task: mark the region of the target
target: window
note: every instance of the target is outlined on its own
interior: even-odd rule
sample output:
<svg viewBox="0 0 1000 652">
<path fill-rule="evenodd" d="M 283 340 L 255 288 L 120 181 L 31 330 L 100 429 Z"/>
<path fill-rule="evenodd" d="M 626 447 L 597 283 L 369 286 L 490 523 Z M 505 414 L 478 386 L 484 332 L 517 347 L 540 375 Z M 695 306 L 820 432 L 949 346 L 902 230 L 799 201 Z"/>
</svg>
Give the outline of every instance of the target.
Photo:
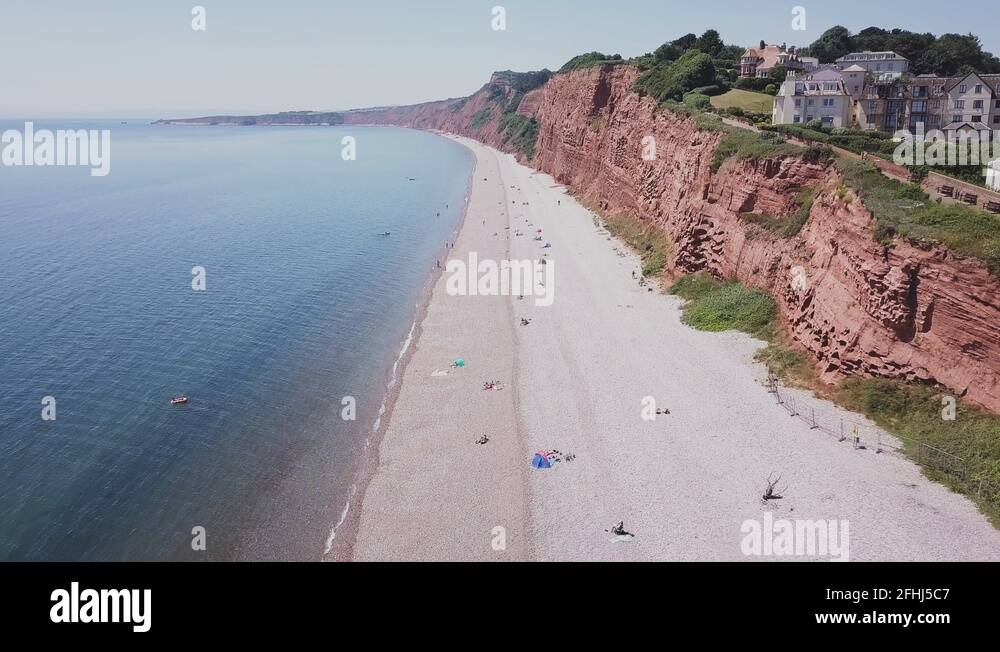
<svg viewBox="0 0 1000 652">
<path fill-rule="evenodd" d="M 831 107 L 835 106 L 835 100 L 832 98 L 825 98 L 823 102 L 823 106 L 826 107 Z"/>
<path fill-rule="evenodd" d="M 823 116 L 822 119 L 822 123 L 825 125 L 832 125 L 834 120 L 833 116 Z"/>
<path fill-rule="evenodd" d="M 914 113 L 925 113 L 927 109 L 927 104 L 926 100 L 913 100 L 911 111 Z"/>
<path fill-rule="evenodd" d="M 962 122 L 962 115 L 960 114 L 956 114 L 952 116 L 952 122 Z"/>
<path fill-rule="evenodd" d="M 875 101 L 869 101 L 868 106 L 868 113 L 872 113 L 876 112 L 877 108 L 877 102 Z"/>
<path fill-rule="evenodd" d="M 983 89 L 983 87 L 981 84 L 977 84 L 975 87 L 975 93 L 977 94 L 981 94 Z"/>
<path fill-rule="evenodd" d="M 795 98 L 794 103 L 794 105 L 796 108 L 801 107 L 801 98 Z"/>
<path fill-rule="evenodd" d="M 855 85 L 854 88 L 854 92 L 855 94 L 859 93 L 860 89 L 860 87 L 859 85 Z"/>
<path fill-rule="evenodd" d="M 982 122 L 982 116 L 980 115 L 973 115 L 971 121 L 975 123 L 979 123 Z"/>
<path fill-rule="evenodd" d="M 983 100 L 975 100 L 973 104 L 973 108 L 975 109 L 979 109 L 980 110 L 984 108 L 984 104 Z"/>
<path fill-rule="evenodd" d="M 815 117 L 811 115 L 807 115 L 806 118 L 806 122 L 812 122 L 814 118 Z"/>
<path fill-rule="evenodd" d="M 954 108 L 957 109 L 964 109 L 965 107 L 965 100 L 955 100 L 954 104 Z"/>
<path fill-rule="evenodd" d="M 993 123 L 996 124 L 1000 124 L 1000 115 L 997 115 L 993 117 Z"/>
<path fill-rule="evenodd" d="M 995 108 L 1000 109 L 1000 100 L 997 100 L 995 104 Z"/>
<path fill-rule="evenodd" d="M 968 86 L 963 84 L 959 88 L 959 92 L 963 94 L 967 93 L 968 89 Z"/>
<path fill-rule="evenodd" d="M 793 122 L 796 123 L 801 123 L 801 116 L 799 115 L 795 115 L 793 118 Z"/>
<path fill-rule="evenodd" d="M 807 106 L 814 106 L 815 104 L 815 99 L 811 98 L 807 100 Z"/>
</svg>

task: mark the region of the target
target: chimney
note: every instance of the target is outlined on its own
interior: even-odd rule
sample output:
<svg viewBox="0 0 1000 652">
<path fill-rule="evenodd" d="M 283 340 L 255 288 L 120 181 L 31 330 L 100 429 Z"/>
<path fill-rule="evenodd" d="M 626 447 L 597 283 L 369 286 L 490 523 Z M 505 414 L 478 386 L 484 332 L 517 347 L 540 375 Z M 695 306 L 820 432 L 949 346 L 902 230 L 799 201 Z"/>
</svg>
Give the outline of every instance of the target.
<svg viewBox="0 0 1000 652">
<path fill-rule="evenodd" d="M 762 50 L 766 49 L 766 44 L 764 40 L 761 40 L 759 46 L 760 50 Z"/>
<path fill-rule="evenodd" d="M 787 50 L 787 46 L 786 42 L 783 42 L 779 49 L 783 52 L 784 52 Z"/>
</svg>

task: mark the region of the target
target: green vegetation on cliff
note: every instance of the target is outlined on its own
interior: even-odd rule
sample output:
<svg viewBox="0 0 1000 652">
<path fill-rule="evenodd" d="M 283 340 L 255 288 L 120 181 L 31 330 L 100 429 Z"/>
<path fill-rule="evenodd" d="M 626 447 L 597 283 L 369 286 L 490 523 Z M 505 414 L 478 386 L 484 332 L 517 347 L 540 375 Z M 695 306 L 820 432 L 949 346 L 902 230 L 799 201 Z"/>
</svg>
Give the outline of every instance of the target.
<svg viewBox="0 0 1000 652">
<path fill-rule="evenodd" d="M 805 150 L 794 145 L 785 142 L 779 135 L 766 132 L 759 133 L 744 129 L 736 128 L 729 128 L 713 154 L 709 169 L 716 173 L 725 161 L 731 158 L 736 158 L 740 160 L 759 160 L 776 157 L 803 154 Z M 813 156 L 820 161 L 820 152 L 815 152 Z"/>
<path fill-rule="evenodd" d="M 887 244 L 897 234 L 908 238 L 937 242 L 955 251 L 984 260 L 995 275 L 1000 276 L 1000 217 L 958 204 L 937 204 L 918 186 L 890 179 L 869 163 L 843 158 L 836 161 L 837 170 L 843 175 L 845 184 L 856 192 L 876 220 L 876 239 Z"/>
<path fill-rule="evenodd" d="M 635 88 L 640 94 L 649 96 L 661 102 L 668 99 L 681 100 L 686 93 L 699 87 L 712 85 L 716 77 L 716 70 L 710 55 L 697 50 L 689 50 L 675 61 L 659 61 L 637 79 Z"/>
<path fill-rule="evenodd" d="M 799 234 L 809 218 L 817 192 L 813 187 L 800 190 L 796 198 L 797 209 L 794 214 L 789 217 L 783 217 L 757 213 L 742 213 L 740 217 L 764 228 L 776 237 L 781 238 L 789 238 Z"/>
<path fill-rule="evenodd" d="M 492 116 L 492 108 L 485 108 L 475 113 L 470 120 L 468 125 L 468 129 L 473 130 L 479 130 L 489 121 Z"/>
<path fill-rule="evenodd" d="M 1000 417 L 960 403 L 956 404 L 954 419 L 943 419 L 950 400 L 937 388 L 884 379 L 851 379 L 847 380 L 834 392 L 833 399 L 843 406 L 866 415 L 882 428 L 900 438 L 905 453 L 924 466 L 926 475 L 971 498 L 996 526 L 1000 527 Z"/>
<path fill-rule="evenodd" d="M 777 315 L 773 299 L 763 291 L 745 287 L 734 281 L 720 281 L 704 273 L 682 277 L 670 287 L 670 292 L 688 300 L 683 309 L 683 322 L 695 328 L 707 331 L 741 330 L 770 342 L 754 356 L 786 384 L 809 388 L 845 408 L 865 415 L 883 429 L 899 439 L 904 453 L 923 467 L 927 476 L 971 498 L 996 526 L 1000 528 L 1000 417 L 956 401 L 954 419 L 942 418 L 954 399 L 938 388 L 888 379 L 849 378 L 836 388 L 820 383 L 812 360 L 791 346 L 777 324 Z"/>
<path fill-rule="evenodd" d="M 625 62 L 620 54 L 608 55 L 596 51 L 579 55 L 571 59 L 559 69 L 558 73 L 565 73 L 595 67 L 606 65 L 617 65 Z"/>
<path fill-rule="evenodd" d="M 699 330 L 715 332 L 737 330 L 751 334 L 768 336 L 776 316 L 776 308 L 774 302 L 766 292 L 744 286 L 736 281 L 720 282 L 706 273 L 682 277 L 669 288 L 669 292 L 687 300 L 684 306 L 682 322 Z"/>
<path fill-rule="evenodd" d="M 534 158 L 539 130 L 539 122 L 534 118 L 507 112 L 501 119 L 500 126 L 500 132 L 503 138 L 503 142 L 510 145 L 523 154 L 526 159 L 530 160 Z"/>
<path fill-rule="evenodd" d="M 609 233 L 625 242 L 640 255 L 642 263 L 642 274 L 651 277 L 660 275 L 666 267 L 670 246 L 665 233 L 660 228 L 649 222 L 624 213 L 604 218 L 603 224 Z"/>
</svg>

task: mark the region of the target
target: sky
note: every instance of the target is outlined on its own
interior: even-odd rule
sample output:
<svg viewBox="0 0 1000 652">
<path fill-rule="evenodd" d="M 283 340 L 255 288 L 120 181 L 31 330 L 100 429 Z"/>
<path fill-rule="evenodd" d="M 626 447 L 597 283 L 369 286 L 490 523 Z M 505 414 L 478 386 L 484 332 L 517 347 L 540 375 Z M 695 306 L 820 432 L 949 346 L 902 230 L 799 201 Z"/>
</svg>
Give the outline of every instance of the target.
<svg viewBox="0 0 1000 652">
<path fill-rule="evenodd" d="M 961 11 L 939 0 L 842 0 L 822 3 L 809 0 L 367 0 L 0 0 L 0 117 L 119 117 L 170 118 L 222 113 L 252 114 L 292 110 L 328 110 L 411 103 L 469 95 L 483 85 L 494 70 L 557 69 L 575 54 L 596 50 L 636 57 L 686 33 L 717 29 L 725 42 L 751 46 L 762 40 L 806 46 L 832 25 L 841 24 L 855 32 L 872 25 L 936 33 L 976 33 L 989 51 L 1000 54 L 1000 31 L 983 21 L 982 11 Z M 192 30 L 193 7 L 205 9 L 206 30 Z M 792 30 L 794 7 L 805 8 L 805 31 Z M 506 30 L 493 30 L 495 6 L 506 10 Z"/>
</svg>

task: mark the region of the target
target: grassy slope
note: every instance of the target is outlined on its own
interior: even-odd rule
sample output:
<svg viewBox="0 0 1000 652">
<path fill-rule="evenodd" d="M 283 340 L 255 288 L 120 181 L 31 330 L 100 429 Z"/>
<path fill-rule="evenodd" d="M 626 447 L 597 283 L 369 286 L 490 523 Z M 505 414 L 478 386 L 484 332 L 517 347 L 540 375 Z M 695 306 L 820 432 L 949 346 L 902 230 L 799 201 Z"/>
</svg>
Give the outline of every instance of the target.
<svg viewBox="0 0 1000 652">
<path fill-rule="evenodd" d="M 957 252 L 984 260 L 995 275 L 1000 276 L 1000 217 L 960 205 L 937 204 L 917 186 L 888 179 L 870 164 L 848 159 L 839 159 L 836 166 L 845 179 L 845 184 L 854 190 L 877 220 L 877 239 L 887 241 L 896 234 L 915 239 L 936 241 Z"/>
<path fill-rule="evenodd" d="M 711 98 L 711 102 L 712 106 L 718 109 L 739 108 L 749 112 L 758 113 L 771 113 L 773 108 L 774 98 L 766 94 L 736 89 L 733 89 L 725 93 Z"/>
</svg>

